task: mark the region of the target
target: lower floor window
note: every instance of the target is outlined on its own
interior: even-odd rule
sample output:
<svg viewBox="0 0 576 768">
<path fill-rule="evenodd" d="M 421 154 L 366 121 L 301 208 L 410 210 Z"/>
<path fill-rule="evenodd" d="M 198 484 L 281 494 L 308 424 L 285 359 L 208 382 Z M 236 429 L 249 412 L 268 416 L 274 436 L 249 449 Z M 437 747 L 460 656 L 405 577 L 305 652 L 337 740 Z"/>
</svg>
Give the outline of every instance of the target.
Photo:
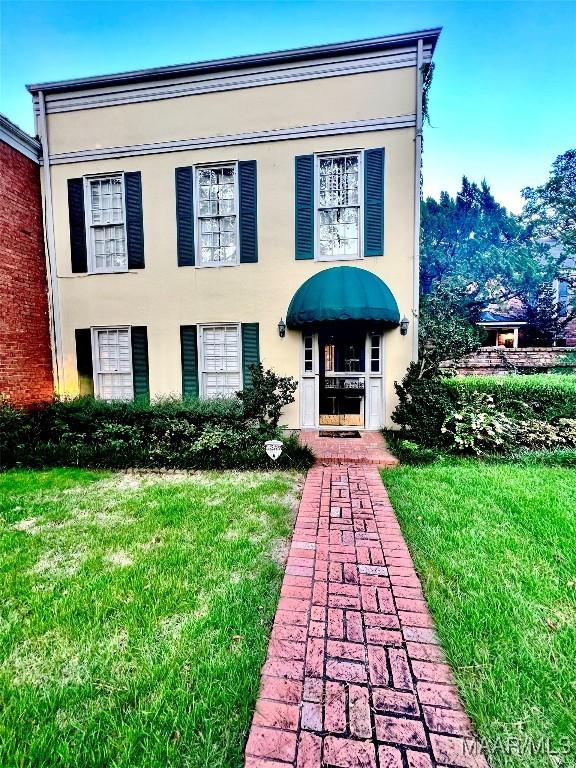
<svg viewBox="0 0 576 768">
<path fill-rule="evenodd" d="M 217 325 L 203 325 L 199 326 L 200 336 L 200 358 L 201 396 L 208 398 L 233 396 L 236 392 L 242 388 L 241 369 L 241 351 L 240 324 L 219 324 Z"/>
<path fill-rule="evenodd" d="M 97 397 L 108 400 L 127 400 L 132 399 L 134 394 L 133 387 L 132 362 L 130 336 L 130 327 L 117 327 L 115 328 L 93 328 L 93 360 L 95 391 Z"/>
</svg>

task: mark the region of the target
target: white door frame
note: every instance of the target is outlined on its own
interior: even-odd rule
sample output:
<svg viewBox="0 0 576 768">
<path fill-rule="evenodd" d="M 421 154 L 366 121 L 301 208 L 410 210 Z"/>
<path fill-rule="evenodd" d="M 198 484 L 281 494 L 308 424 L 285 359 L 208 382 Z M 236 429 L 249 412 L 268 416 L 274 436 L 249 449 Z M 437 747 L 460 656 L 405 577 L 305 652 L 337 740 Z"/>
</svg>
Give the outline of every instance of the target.
<svg viewBox="0 0 576 768">
<path fill-rule="evenodd" d="M 319 389 L 318 334 L 314 332 L 307 332 L 303 331 L 300 340 L 300 428 L 305 429 L 314 429 L 319 427 Z M 307 340 L 311 343 L 311 359 L 306 360 L 305 352 Z"/>
<path fill-rule="evenodd" d="M 302 332 L 300 343 L 300 429 L 316 429 L 320 428 L 319 419 L 319 336 L 317 332 Z M 364 411 L 364 423 L 363 427 L 353 426 L 338 426 L 322 425 L 322 429 L 342 431 L 347 430 L 378 430 L 383 427 L 385 418 L 385 336 L 383 332 L 379 333 L 380 368 L 379 372 L 371 372 L 371 353 L 372 335 L 367 331 L 365 343 L 365 390 L 363 407 Z M 310 360 L 305 360 L 305 339 L 311 340 L 312 348 L 312 359 L 310 368 Z"/>
</svg>

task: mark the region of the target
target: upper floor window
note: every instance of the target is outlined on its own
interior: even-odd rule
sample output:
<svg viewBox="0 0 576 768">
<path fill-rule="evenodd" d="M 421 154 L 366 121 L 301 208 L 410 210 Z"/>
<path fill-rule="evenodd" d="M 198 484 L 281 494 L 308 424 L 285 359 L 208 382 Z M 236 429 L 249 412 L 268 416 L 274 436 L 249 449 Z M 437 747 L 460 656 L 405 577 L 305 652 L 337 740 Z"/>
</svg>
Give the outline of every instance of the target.
<svg viewBox="0 0 576 768">
<path fill-rule="evenodd" d="M 90 272 L 113 272 L 128 271 L 128 256 L 126 244 L 126 220 L 124 200 L 124 179 L 122 174 L 103 177 L 89 177 L 85 179 L 85 206 L 87 214 L 88 268 Z"/>
<path fill-rule="evenodd" d="M 318 156 L 316 165 L 318 194 L 317 201 L 317 255 L 319 259 L 352 259 L 359 258 L 361 254 L 360 237 L 361 205 L 360 184 L 361 156 L 358 152 L 334 155 Z"/>
<path fill-rule="evenodd" d="M 238 264 L 238 221 L 237 164 L 210 167 L 198 167 L 195 174 L 196 179 L 198 266 L 210 266 L 233 265 Z"/>
<path fill-rule="evenodd" d="M 134 397 L 130 327 L 111 327 L 109 328 L 94 328 L 92 332 L 93 336 L 93 362 L 95 391 L 96 397 L 107 400 L 128 400 Z"/>
</svg>

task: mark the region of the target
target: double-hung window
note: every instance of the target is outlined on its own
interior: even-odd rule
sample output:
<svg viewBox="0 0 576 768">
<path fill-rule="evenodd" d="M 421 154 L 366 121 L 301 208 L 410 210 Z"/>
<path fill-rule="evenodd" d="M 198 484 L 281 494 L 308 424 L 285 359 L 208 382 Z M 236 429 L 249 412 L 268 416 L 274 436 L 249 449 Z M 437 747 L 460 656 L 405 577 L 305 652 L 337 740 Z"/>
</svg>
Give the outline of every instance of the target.
<svg viewBox="0 0 576 768">
<path fill-rule="evenodd" d="M 130 327 L 109 327 L 107 328 L 92 328 L 93 367 L 94 375 L 95 393 L 98 398 L 109 400 L 128 400 L 134 397 L 133 383 Z"/>
<path fill-rule="evenodd" d="M 238 203 L 237 164 L 208 166 L 197 167 L 195 171 L 196 184 L 197 232 L 198 266 L 219 266 L 234 265 L 238 263 Z"/>
<path fill-rule="evenodd" d="M 355 259 L 361 256 L 360 224 L 361 220 L 361 152 L 326 155 L 320 155 L 316 157 L 317 191 L 317 257 L 322 260 L 337 259 Z"/>
<path fill-rule="evenodd" d="M 233 396 L 236 392 L 242 388 L 241 365 L 241 337 L 239 324 L 219 324 L 215 325 L 199 325 L 200 342 L 201 396 L 208 398 Z"/>
<path fill-rule="evenodd" d="M 128 257 L 126 243 L 126 221 L 124 199 L 124 179 L 122 173 L 108 176 L 90 177 L 85 178 L 85 200 L 87 240 L 89 259 L 88 263 L 90 272 L 113 272 L 128 271 Z"/>
</svg>

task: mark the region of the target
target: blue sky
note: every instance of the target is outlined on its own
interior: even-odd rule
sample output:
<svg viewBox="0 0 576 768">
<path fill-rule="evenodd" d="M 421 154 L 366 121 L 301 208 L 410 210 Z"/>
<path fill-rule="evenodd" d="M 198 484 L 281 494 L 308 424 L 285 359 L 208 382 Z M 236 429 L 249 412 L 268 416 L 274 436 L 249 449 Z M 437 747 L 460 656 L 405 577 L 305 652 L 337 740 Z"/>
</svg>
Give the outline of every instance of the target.
<svg viewBox="0 0 576 768">
<path fill-rule="evenodd" d="M 520 188 L 544 182 L 554 157 L 576 144 L 576 0 L 541 2 L 487 2 L 476 0 L 379 2 L 294 0 L 217 2 L 99 0 L 56 1 L 0 0 L 0 110 L 23 128 L 33 133 L 31 103 L 24 84 L 134 69 L 403 32 L 435 26 L 444 27 L 435 58 L 437 64 L 431 95 L 431 124 L 425 132 L 424 167 L 425 194 L 437 195 L 442 188 L 454 194 L 464 173 L 476 181 L 486 177 L 498 199 L 513 210 L 520 210 Z"/>
</svg>

